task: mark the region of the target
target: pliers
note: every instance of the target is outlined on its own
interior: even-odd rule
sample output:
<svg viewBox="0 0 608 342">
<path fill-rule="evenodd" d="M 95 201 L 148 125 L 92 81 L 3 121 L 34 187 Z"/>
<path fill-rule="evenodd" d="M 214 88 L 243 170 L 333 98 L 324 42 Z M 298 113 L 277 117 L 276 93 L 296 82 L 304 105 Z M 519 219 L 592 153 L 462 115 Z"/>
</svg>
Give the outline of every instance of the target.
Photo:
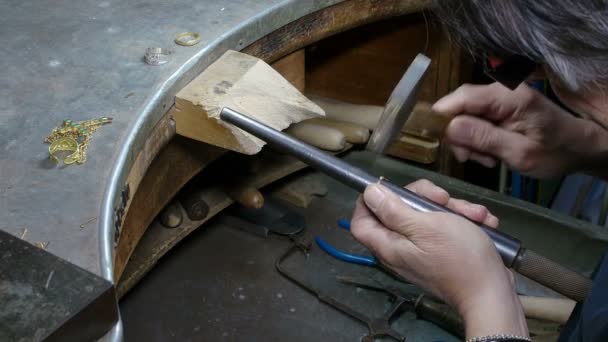
<svg viewBox="0 0 608 342">
<path fill-rule="evenodd" d="M 315 241 L 320 248 L 330 255 L 338 259 L 346 262 L 368 266 L 378 266 L 379 264 L 376 258 L 372 256 L 359 255 L 355 254 L 348 253 L 337 249 L 328 243 L 318 236 L 315 236 Z M 343 219 L 339 219 L 337 222 L 338 226 L 350 232 L 350 221 Z"/>
</svg>

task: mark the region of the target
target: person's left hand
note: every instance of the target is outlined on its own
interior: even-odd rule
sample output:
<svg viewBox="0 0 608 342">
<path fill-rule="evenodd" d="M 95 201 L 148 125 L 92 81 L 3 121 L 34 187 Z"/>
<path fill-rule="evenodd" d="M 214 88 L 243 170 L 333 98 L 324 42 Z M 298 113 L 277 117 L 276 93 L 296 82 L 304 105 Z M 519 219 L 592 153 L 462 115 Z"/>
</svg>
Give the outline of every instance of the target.
<svg viewBox="0 0 608 342">
<path fill-rule="evenodd" d="M 492 241 L 481 229 L 467 219 L 453 214 L 436 212 L 430 213 L 417 212 L 402 201 L 399 197 L 383 186 L 376 184 L 369 186 L 357 203 L 351 222 L 351 231 L 356 239 L 370 249 L 380 262 L 408 280 L 455 307 L 465 320 L 468 334 L 513 334 L 518 335 L 527 334 L 523 312 L 514 288 L 512 275 L 505 267 Z M 409 185 L 409 189 L 440 204 L 448 207 L 472 220 L 494 227 L 498 226 L 498 219 L 484 207 L 461 200 L 451 199 L 445 191 L 428 181 L 419 181 Z"/>
</svg>

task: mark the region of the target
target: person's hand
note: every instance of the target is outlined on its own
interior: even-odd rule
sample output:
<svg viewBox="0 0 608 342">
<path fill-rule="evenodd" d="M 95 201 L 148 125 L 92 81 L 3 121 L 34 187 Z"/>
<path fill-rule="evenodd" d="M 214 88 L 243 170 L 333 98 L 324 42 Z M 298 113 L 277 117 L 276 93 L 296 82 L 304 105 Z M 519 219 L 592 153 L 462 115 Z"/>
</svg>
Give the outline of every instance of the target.
<svg viewBox="0 0 608 342">
<path fill-rule="evenodd" d="M 505 161 L 510 167 L 530 176 L 544 178 L 559 176 L 571 171 L 578 170 L 593 171 L 594 165 L 605 162 L 605 150 L 608 145 L 608 132 L 595 122 L 577 118 L 553 103 L 537 91 L 524 84 L 512 91 L 497 83 L 489 85 L 464 85 L 434 104 L 433 110 L 439 113 L 453 118 L 446 130 L 446 139 L 452 146 L 456 159 L 462 162 L 470 159 L 488 167 L 493 167 L 499 159 Z"/>
<path fill-rule="evenodd" d="M 357 203 L 351 222 L 351 232 L 356 239 L 371 250 L 380 262 L 408 280 L 455 307 L 465 320 L 468 337 L 496 334 L 511 334 L 527 336 L 527 330 L 520 302 L 515 292 L 512 275 L 505 267 L 491 240 L 480 228 L 463 217 L 446 213 L 424 213 L 415 211 L 388 189 L 380 185 L 375 184 L 369 186 Z M 408 185 L 409 189 L 440 204 L 445 205 L 471 219 L 493 227 L 497 227 L 498 221 L 485 207 L 450 198 L 446 191 L 425 180 Z"/>
</svg>

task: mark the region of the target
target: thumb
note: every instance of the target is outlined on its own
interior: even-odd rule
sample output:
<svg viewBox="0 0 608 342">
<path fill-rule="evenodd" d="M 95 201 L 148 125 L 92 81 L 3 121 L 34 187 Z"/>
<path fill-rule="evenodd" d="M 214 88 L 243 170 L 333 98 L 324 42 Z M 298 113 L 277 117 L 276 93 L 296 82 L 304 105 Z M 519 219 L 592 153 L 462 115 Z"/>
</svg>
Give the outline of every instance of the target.
<svg viewBox="0 0 608 342">
<path fill-rule="evenodd" d="M 379 184 L 372 184 L 367 187 L 363 194 L 363 199 L 366 205 L 382 223 L 385 226 L 389 229 L 408 236 L 408 227 L 413 220 L 416 220 L 419 213 L 405 203 L 395 194 L 387 188 Z"/>
</svg>

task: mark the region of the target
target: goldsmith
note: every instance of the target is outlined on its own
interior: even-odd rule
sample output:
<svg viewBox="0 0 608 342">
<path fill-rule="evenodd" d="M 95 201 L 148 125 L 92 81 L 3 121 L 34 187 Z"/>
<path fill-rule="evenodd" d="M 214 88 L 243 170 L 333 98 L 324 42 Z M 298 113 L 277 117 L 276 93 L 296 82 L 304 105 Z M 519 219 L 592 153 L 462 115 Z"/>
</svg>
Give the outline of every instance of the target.
<svg viewBox="0 0 608 342">
<path fill-rule="evenodd" d="M 85 121 L 75 122 L 69 119 L 64 120 L 61 126 L 54 128 L 50 135 L 46 137 L 45 142 L 50 144 L 49 149 L 50 159 L 57 163 L 62 159 L 64 163 L 68 165 L 73 163 L 82 164 L 86 161 L 86 152 L 93 133 L 101 126 L 112 122 L 112 118 L 106 117 L 102 117 Z"/>
</svg>

